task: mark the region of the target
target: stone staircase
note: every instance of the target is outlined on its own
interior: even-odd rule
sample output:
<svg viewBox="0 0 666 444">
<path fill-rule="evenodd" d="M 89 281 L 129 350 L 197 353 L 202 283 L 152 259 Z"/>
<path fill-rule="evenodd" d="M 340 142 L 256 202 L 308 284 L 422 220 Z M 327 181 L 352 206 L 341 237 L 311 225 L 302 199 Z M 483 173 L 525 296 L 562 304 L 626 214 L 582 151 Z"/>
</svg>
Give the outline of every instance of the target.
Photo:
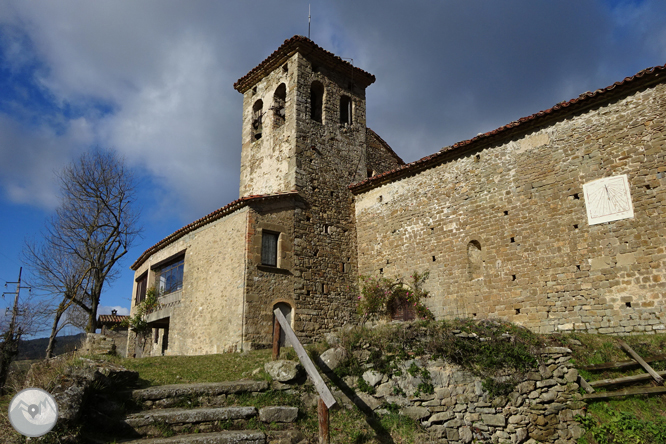
<svg viewBox="0 0 666 444">
<path fill-rule="evenodd" d="M 94 400 L 95 410 L 87 416 L 95 423 L 94 431 L 87 433 L 89 441 L 98 444 L 105 443 L 148 444 L 199 443 L 204 444 L 295 444 L 308 441 L 294 426 L 299 412 L 297 407 L 285 406 L 270 406 L 261 408 L 231 405 L 236 396 L 247 394 L 257 396 L 270 388 L 268 382 L 244 380 L 228 382 L 167 385 L 134 390 L 120 394 L 103 394 Z"/>
</svg>

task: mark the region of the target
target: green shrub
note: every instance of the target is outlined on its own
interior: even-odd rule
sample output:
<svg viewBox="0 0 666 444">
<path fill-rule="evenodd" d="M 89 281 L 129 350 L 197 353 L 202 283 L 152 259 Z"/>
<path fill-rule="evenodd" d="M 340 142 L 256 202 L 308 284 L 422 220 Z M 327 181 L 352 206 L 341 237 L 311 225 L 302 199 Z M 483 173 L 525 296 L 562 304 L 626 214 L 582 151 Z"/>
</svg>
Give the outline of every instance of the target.
<svg viewBox="0 0 666 444">
<path fill-rule="evenodd" d="M 434 319 L 433 315 L 427 307 L 421 301 L 429 296 L 428 291 L 421 288 L 429 275 L 429 271 L 422 274 L 414 271 L 408 284 L 401 277 L 393 281 L 385 277 L 361 276 L 361 295 L 358 302 L 357 310 L 362 322 L 374 318 L 390 318 L 397 308 L 408 304 L 415 307 L 416 315 L 421 319 Z"/>
</svg>

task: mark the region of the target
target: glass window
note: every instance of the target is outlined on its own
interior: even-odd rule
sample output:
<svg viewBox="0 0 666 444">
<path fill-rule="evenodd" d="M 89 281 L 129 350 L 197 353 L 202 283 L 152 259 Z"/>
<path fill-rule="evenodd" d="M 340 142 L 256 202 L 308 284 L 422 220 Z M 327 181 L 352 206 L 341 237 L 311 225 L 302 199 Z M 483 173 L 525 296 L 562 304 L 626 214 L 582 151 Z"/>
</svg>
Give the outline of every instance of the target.
<svg viewBox="0 0 666 444">
<path fill-rule="evenodd" d="M 262 234 L 262 254 L 261 261 L 262 265 L 277 266 L 277 248 L 279 233 L 275 233 L 263 231 Z"/>
<path fill-rule="evenodd" d="M 172 293 L 182 289 L 183 281 L 184 258 L 183 258 L 164 266 L 156 271 L 156 278 L 157 288 L 160 295 Z"/>
</svg>

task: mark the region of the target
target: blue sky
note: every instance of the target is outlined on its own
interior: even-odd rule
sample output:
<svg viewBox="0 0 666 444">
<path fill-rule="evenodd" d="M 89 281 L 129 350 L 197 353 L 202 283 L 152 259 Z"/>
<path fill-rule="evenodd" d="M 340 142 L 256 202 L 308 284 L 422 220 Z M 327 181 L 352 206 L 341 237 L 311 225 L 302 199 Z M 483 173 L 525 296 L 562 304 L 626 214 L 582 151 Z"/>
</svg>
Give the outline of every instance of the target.
<svg viewBox="0 0 666 444">
<path fill-rule="evenodd" d="M 180 227 L 238 198 L 242 96 L 231 86 L 292 35 L 307 34 L 308 3 L 312 9 L 312 40 L 378 77 L 367 91 L 367 123 L 408 162 L 586 92 L 610 85 L 645 68 L 666 63 L 666 3 L 658 0 L 552 2 L 528 0 L 485 1 L 477 0 L 433 1 L 319 1 L 187 2 L 143 0 L 106 2 L 72 1 L 39 2 L 7 1 L 0 3 L 0 281 L 16 281 L 24 239 L 36 238 L 59 201 L 54 173 L 93 146 L 117 149 L 140 180 L 139 197 L 144 233 L 120 265 L 121 275 L 104 291 L 101 313 L 129 308 L 133 276 L 128 266 L 146 249 Z"/>
</svg>

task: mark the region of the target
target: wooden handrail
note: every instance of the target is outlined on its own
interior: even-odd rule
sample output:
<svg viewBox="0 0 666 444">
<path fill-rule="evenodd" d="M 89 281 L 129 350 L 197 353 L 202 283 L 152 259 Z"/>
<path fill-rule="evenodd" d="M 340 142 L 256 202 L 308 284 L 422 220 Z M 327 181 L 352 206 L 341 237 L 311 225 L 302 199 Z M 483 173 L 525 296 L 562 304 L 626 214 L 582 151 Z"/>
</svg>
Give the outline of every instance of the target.
<svg viewBox="0 0 666 444">
<path fill-rule="evenodd" d="M 274 311 L 276 322 L 274 326 L 273 351 L 273 359 L 275 360 L 279 355 L 280 326 L 284 332 L 286 340 L 292 345 L 301 363 L 312 380 L 320 396 L 318 407 L 319 429 L 319 444 L 328 444 L 330 441 L 329 426 L 329 417 L 328 410 L 336 403 L 335 399 L 305 350 L 286 319 L 278 307 Z"/>
</svg>

